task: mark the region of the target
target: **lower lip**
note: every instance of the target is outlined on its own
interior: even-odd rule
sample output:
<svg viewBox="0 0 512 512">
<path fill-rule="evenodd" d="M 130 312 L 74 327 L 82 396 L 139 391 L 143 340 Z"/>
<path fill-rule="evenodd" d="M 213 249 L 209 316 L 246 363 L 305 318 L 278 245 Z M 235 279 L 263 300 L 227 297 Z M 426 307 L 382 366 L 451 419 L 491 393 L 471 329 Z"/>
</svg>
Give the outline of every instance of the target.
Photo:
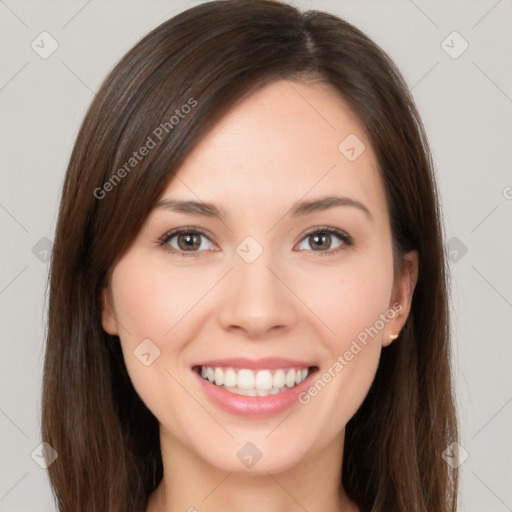
<svg viewBox="0 0 512 512">
<path fill-rule="evenodd" d="M 248 396 L 232 393 L 218 386 L 203 378 L 194 370 L 193 371 L 199 380 L 205 392 L 212 402 L 224 410 L 231 414 L 244 417 L 259 418 L 267 417 L 281 413 L 292 406 L 293 404 L 298 402 L 298 395 L 310 386 L 310 377 L 315 374 L 317 369 L 309 372 L 307 379 L 292 388 L 273 395 L 261 396 Z"/>
</svg>

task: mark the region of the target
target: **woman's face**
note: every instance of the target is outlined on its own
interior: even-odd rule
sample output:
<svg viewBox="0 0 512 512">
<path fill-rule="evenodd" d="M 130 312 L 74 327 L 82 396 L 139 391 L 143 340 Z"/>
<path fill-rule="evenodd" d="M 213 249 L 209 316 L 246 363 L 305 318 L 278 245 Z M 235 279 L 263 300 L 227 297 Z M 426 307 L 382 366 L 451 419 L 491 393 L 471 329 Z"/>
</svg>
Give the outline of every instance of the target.
<svg viewBox="0 0 512 512">
<path fill-rule="evenodd" d="M 102 322 L 106 331 L 119 335 L 126 366 L 138 394 L 159 421 L 164 444 L 225 471 L 279 472 L 325 453 L 331 447 L 342 449 L 344 428 L 363 401 L 374 378 L 382 348 L 404 324 L 415 279 L 416 253 L 408 255 L 413 273 L 394 279 L 391 234 L 385 194 L 374 155 L 361 124 L 335 92 L 326 85 L 279 81 L 258 90 L 232 109 L 191 153 L 172 180 L 133 243 L 114 268 Z"/>
</svg>

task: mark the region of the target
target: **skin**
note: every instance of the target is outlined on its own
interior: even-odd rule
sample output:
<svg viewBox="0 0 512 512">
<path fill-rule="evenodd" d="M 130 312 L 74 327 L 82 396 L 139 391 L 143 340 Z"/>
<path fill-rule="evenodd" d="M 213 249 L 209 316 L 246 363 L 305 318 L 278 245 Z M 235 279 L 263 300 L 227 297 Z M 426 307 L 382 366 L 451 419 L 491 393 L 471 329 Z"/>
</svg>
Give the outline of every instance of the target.
<svg viewBox="0 0 512 512">
<path fill-rule="evenodd" d="M 150 497 L 147 511 L 206 511 L 235 510 L 272 512 L 358 510 L 340 487 L 345 426 L 366 396 L 378 366 L 381 351 L 405 325 L 417 276 L 418 258 L 416 251 L 405 254 L 403 275 L 394 276 L 391 233 L 384 189 L 370 143 L 360 122 L 334 90 L 322 83 L 274 82 L 253 93 L 231 110 L 189 155 L 161 197 L 212 202 L 227 209 L 226 220 L 154 208 L 134 242 L 114 268 L 108 288 L 104 290 L 103 328 L 111 334 L 119 334 L 125 362 L 138 394 L 159 421 L 165 479 Z M 332 367 L 336 357 L 345 353 L 359 334 L 398 302 L 403 307 L 306 406 L 298 403 L 282 413 L 266 418 L 251 419 L 235 416 L 217 407 L 206 396 L 190 367 L 197 361 L 230 357 L 290 357 L 319 366 L 319 375 Z M 172 254 L 157 240 L 174 228 L 201 228 L 209 234 L 201 240 L 197 257 Z M 298 217 L 285 215 L 295 202 L 329 195 L 345 196 L 364 203 L 373 219 L 355 207 L 344 205 Z M 338 228 L 354 238 L 352 247 L 333 235 L 315 252 L 315 241 L 304 232 L 325 226 Z M 355 134 L 367 147 L 355 161 L 349 161 L 337 147 L 349 134 Z M 235 250 L 248 235 L 254 238 L 264 251 L 253 263 L 246 263 Z M 142 340 L 150 338 L 161 354 L 147 367 L 132 354 Z M 262 458 L 250 469 L 243 466 L 235 454 L 249 440 L 262 452 Z M 168 244 L 187 250 L 175 236 Z"/>
</svg>

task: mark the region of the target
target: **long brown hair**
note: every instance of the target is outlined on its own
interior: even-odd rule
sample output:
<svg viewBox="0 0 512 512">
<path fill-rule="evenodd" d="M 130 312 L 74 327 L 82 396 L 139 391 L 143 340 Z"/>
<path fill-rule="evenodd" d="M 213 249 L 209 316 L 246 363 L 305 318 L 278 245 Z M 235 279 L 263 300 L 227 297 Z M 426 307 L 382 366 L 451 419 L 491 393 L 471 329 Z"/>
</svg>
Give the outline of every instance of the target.
<svg viewBox="0 0 512 512">
<path fill-rule="evenodd" d="M 457 472 L 447 465 L 441 455 L 446 446 L 458 438 L 451 377 L 447 279 L 439 201 L 428 143 L 422 123 L 403 78 L 389 57 L 362 32 L 336 16 L 320 11 L 301 12 L 290 5 L 270 0 L 226 0 L 205 3 L 185 11 L 157 27 L 130 50 L 108 76 L 93 101 L 78 134 L 64 182 L 49 279 L 49 306 L 42 402 L 42 436 L 59 454 L 47 469 L 60 511 L 143 511 L 163 473 L 157 421 L 135 392 L 124 363 L 118 338 L 102 330 L 100 295 L 116 262 L 130 246 L 151 209 L 187 155 L 230 108 L 260 86 L 279 79 L 302 81 L 313 76 L 335 88 L 363 123 L 378 160 L 390 214 L 396 269 L 400 270 L 400 255 L 415 248 L 419 254 L 419 274 L 409 317 L 398 339 L 383 351 L 375 380 L 362 406 L 347 424 L 342 483 L 347 493 L 364 512 L 446 512 L 456 510 Z M 149 143 L 148 136 L 155 144 L 143 158 L 132 161 L 134 151 Z"/>
</svg>

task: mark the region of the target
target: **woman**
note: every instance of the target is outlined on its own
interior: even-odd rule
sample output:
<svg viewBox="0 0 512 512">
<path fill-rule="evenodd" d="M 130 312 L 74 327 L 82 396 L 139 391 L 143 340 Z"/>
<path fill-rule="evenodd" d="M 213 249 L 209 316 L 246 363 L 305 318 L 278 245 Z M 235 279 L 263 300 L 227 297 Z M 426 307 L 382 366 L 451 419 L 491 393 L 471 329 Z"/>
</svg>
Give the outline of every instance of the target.
<svg viewBox="0 0 512 512">
<path fill-rule="evenodd" d="M 131 511 L 219 510 L 404 511 L 448 512 L 456 509 L 457 473 L 441 459 L 443 450 L 458 437 L 451 379 L 446 276 L 439 205 L 427 139 L 416 109 L 401 75 L 386 54 L 357 29 L 333 15 L 316 11 L 302 13 L 289 5 L 267 0 L 227 1 L 203 3 L 163 23 L 137 44 L 110 73 L 90 107 L 76 141 L 65 180 L 51 266 L 49 320 L 44 375 L 42 435 L 59 455 L 48 471 L 60 510 Z"/>
</svg>

